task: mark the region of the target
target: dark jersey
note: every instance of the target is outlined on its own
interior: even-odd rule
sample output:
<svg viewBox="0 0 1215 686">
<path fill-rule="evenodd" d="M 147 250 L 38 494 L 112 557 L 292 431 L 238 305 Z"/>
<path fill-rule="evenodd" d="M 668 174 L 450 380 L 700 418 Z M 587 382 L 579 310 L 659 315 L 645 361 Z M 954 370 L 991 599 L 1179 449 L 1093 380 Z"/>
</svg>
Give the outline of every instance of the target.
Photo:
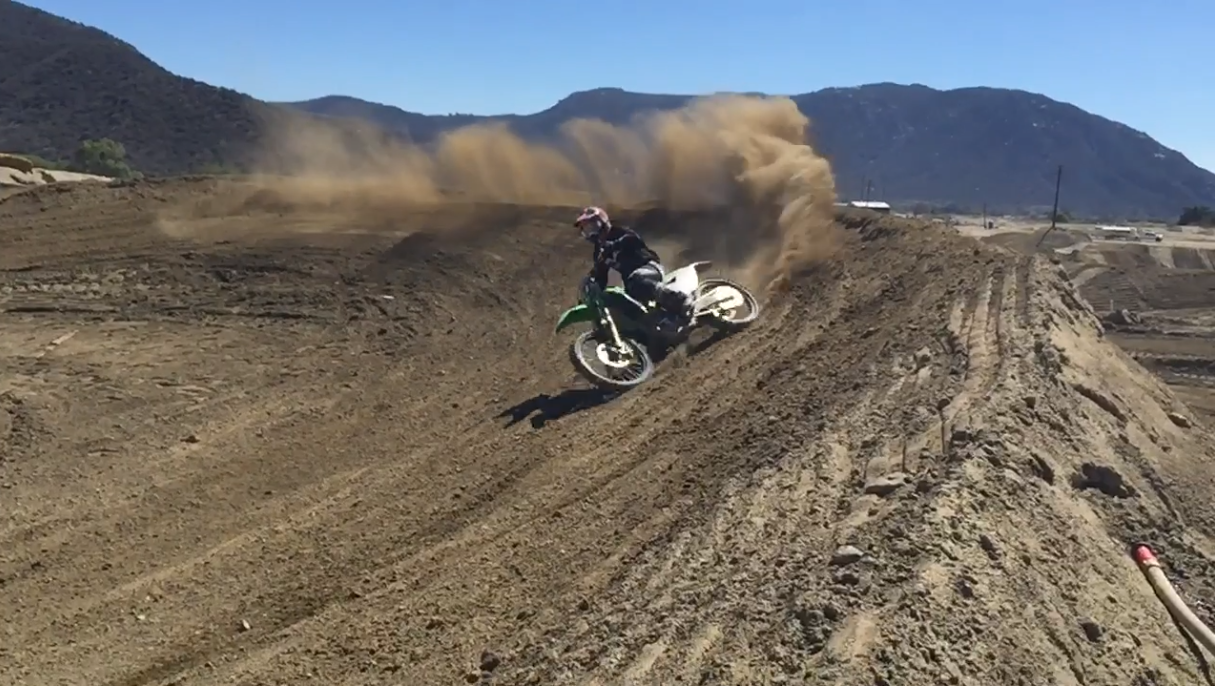
<svg viewBox="0 0 1215 686">
<path fill-rule="evenodd" d="M 658 257 L 635 231 L 613 223 L 608 230 L 605 238 L 595 244 L 593 256 L 594 264 L 591 273 L 592 279 L 602 288 L 606 287 L 610 269 L 614 269 L 621 274 L 622 279 L 626 278 L 636 269 L 652 261 L 659 262 Z"/>
</svg>

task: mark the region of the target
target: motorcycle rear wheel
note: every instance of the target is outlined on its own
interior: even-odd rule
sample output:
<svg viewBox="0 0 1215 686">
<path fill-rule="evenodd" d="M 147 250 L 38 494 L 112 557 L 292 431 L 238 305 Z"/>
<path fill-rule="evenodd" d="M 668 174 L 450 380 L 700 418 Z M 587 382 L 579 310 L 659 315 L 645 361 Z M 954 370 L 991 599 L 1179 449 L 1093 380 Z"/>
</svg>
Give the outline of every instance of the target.
<svg viewBox="0 0 1215 686">
<path fill-rule="evenodd" d="M 654 372 L 654 364 L 646 348 L 635 340 L 621 337 L 627 349 L 623 358 L 619 358 L 613 342 L 605 335 L 593 330 L 581 333 L 570 346 L 570 360 L 579 374 L 598 387 L 608 390 L 622 392 L 637 387 L 651 378 Z M 596 365 L 604 367 L 604 373 L 596 370 Z"/>
<path fill-rule="evenodd" d="M 738 331 L 747 327 L 757 319 L 760 313 L 760 307 L 756 298 L 747 288 L 732 280 L 719 277 L 712 277 L 703 280 L 698 289 L 698 294 L 708 291 L 716 287 L 725 287 L 738 293 L 742 298 L 748 313 L 742 316 L 738 316 L 737 309 L 731 311 L 731 318 L 712 316 L 708 317 L 711 325 L 720 330 L 731 332 Z"/>
</svg>

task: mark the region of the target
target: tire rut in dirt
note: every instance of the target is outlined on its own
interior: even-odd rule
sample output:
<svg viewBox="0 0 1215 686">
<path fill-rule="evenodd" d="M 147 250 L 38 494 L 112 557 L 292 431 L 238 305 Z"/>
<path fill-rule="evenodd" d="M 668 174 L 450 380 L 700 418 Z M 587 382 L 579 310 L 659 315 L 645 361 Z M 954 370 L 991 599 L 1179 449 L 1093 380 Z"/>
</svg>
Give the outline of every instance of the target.
<svg viewBox="0 0 1215 686">
<path fill-rule="evenodd" d="M 534 425 L 503 421 L 513 407 L 578 386 L 552 324 L 574 295 L 587 250 L 568 230 L 565 209 L 479 208 L 401 218 L 393 236 L 322 237 L 183 247 L 139 235 L 140 264 L 106 253 L 92 258 L 69 244 L 62 262 L 98 271 L 135 270 L 134 284 L 97 297 L 138 318 L 3 313 L 14 394 L 56 439 L 35 438 L 7 478 L 27 520 L 6 539 L 0 607 L 25 609 L 13 631 L 17 649 L 0 661 L 0 680 L 26 672 L 97 682 L 302 682 L 319 677 L 367 684 L 390 678 L 428 684 L 480 678 L 479 654 L 501 683 L 553 683 L 588 678 L 639 683 L 809 681 L 862 684 L 1039 683 L 1083 677 L 1090 684 L 1129 684 L 1153 670 L 1183 684 L 1198 676 L 1186 657 L 1145 665 L 1136 655 L 1175 651 L 1176 638 L 1117 548 L 1129 536 L 1157 537 L 1187 575 L 1206 571 L 1212 483 L 1209 440 L 1167 421 L 1168 391 L 1106 348 L 1094 313 L 1045 260 L 985 249 L 937 229 L 890 218 L 852 219 L 839 259 L 811 268 L 748 329 L 662 370 L 653 382 L 610 401 Z M 301 321 L 213 314 L 215 299 L 244 312 L 305 312 Z M 683 229 L 712 229 L 737 217 L 699 213 Z M 58 277 L 8 272 L 9 283 L 50 284 Z M 1084 616 L 1103 628 L 1102 643 L 1091 643 L 1078 626 Z M 53 255 L 54 245 L 24 245 L 27 261 Z M 114 194 L 110 202 L 154 205 L 157 199 Z M 1202 597 L 1214 590 L 1195 580 L 1184 591 Z M 403 336 L 380 333 L 398 315 Z M 36 359 L 69 329 L 76 336 Z M 80 224 L 79 235 L 106 233 Z"/>
</svg>

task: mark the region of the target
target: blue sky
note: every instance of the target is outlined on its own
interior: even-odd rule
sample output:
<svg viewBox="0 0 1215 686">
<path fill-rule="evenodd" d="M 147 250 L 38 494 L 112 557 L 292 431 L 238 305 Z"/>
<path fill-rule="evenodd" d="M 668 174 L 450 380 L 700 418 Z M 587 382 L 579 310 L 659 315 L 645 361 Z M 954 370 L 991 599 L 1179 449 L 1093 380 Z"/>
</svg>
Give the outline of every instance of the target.
<svg viewBox="0 0 1215 686">
<path fill-rule="evenodd" d="M 1215 170 L 1215 53 L 1209 28 L 1215 25 L 1215 0 L 664 0 L 211 0 L 201 3 L 143 0 L 23 0 L 47 11 L 101 28 L 129 42 L 173 72 L 270 100 L 297 100 L 339 93 L 426 113 L 526 113 L 543 110 L 570 92 L 608 85 L 643 92 L 689 93 L 752 91 L 785 94 L 882 81 L 920 83 L 939 88 L 981 85 L 1034 90 L 1130 125 L 1183 152 L 1201 166 Z"/>
</svg>

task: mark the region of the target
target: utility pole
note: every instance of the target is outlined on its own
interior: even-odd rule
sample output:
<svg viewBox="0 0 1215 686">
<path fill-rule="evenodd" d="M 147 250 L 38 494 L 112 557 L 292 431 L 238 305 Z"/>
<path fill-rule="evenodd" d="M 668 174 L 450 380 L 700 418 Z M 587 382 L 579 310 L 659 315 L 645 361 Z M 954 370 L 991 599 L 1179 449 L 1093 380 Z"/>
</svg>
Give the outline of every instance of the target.
<svg viewBox="0 0 1215 686">
<path fill-rule="evenodd" d="M 1059 164 L 1057 172 L 1056 184 L 1052 215 L 1051 228 L 1053 231 L 1056 227 L 1059 203 L 1061 180 L 1063 167 Z"/>
<path fill-rule="evenodd" d="M 1050 227 L 1044 232 L 1035 245 L 1035 247 L 1039 246 L 1048 234 L 1056 228 L 1059 202 L 1060 191 L 1063 166 L 1060 164 L 1057 169 L 1056 185 Z"/>
</svg>

